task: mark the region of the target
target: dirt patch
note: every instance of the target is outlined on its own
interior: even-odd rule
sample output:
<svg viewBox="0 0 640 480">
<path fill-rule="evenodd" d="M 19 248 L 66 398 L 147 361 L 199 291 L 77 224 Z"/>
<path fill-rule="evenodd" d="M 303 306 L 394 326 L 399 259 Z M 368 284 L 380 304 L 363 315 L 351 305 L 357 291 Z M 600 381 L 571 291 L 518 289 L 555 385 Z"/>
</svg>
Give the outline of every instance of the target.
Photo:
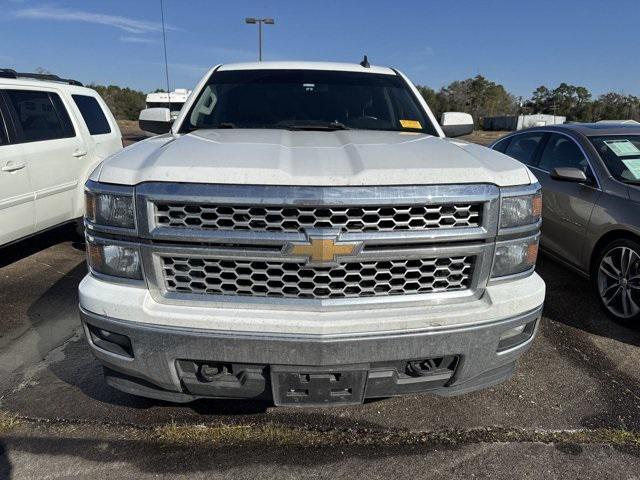
<svg viewBox="0 0 640 480">
<path fill-rule="evenodd" d="M 506 131 L 482 131 L 477 130 L 470 134 L 459 138 L 472 143 L 476 143 L 482 145 L 487 146 L 499 138 L 506 135 L 512 132 Z"/>
<path fill-rule="evenodd" d="M 130 145 L 145 138 L 147 138 L 147 134 L 139 128 L 138 121 L 128 120 L 118 120 L 117 122 L 121 132 L 123 140 L 124 146 Z"/>
</svg>

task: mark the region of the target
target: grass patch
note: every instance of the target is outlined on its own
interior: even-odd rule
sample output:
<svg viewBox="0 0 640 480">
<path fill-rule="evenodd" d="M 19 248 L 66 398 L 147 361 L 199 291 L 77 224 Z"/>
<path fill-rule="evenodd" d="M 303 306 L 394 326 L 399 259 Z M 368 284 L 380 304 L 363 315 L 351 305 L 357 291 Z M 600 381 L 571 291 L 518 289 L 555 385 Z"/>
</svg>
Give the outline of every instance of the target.
<svg viewBox="0 0 640 480">
<path fill-rule="evenodd" d="M 232 445 L 237 444 L 258 444 L 280 446 L 292 445 L 301 446 L 327 443 L 327 434 L 316 431 L 286 427 L 272 424 L 256 425 L 221 425 L 217 426 L 193 425 L 180 425 L 173 422 L 166 425 L 156 427 L 153 431 L 155 438 L 165 443 L 199 443 L 208 442 L 216 444 Z"/>
<path fill-rule="evenodd" d="M 318 429 L 286 426 L 273 424 L 225 425 L 183 425 L 173 422 L 153 429 L 153 437 L 162 443 L 173 444 L 190 444 L 209 443 L 219 445 L 246 445 L 306 447 L 313 446 L 406 446 L 410 445 L 435 446 L 450 446 L 479 443 L 512 442 L 538 442 L 548 444 L 602 444 L 631 446 L 640 448 L 640 432 L 617 429 L 606 429 L 563 431 L 542 431 L 522 429 L 484 428 L 464 431 L 450 430 L 431 432 L 387 431 L 378 431 L 367 429 Z"/>
<path fill-rule="evenodd" d="M 640 433 L 621 429 L 608 429 L 604 429 L 557 432 L 536 432 L 533 436 L 533 441 L 540 441 L 544 443 L 558 443 L 565 442 L 569 443 L 590 444 L 630 445 L 640 447 Z"/>
<path fill-rule="evenodd" d="M 495 427 L 478 428 L 465 430 L 449 429 L 426 432 L 415 432 L 397 429 L 345 428 L 335 428 L 319 425 L 294 426 L 274 423 L 254 423 L 211 425 L 182 424 L 174 421 L 154 428 L 118 425 L 109 425 L 107 431 L 132 439 L 156 442 L 163 446 L 188 445 L 235 446 L 270 448 L 290 447 L 294 448 L 353 447 L 387 448 L 392 447 L 446 448 L 481 443 L 521 443 L 532 442 L 562 445 L 578 445 L 601 444 L 632 448 L 640 454 L 640 431 L 611 428 L 566 430 L 544 430 Z M 71 431 L 76 434 L 96 427 L 90 423 L 68 423 L 25 418 L 0 410 L 0 435 L 20 426 L 27 428 L 32 427 L 51 434 L 67 434 Z"/>
<path fill-rule="evenodd" d="M 21 424 L 21 421 L 14 415 L 6 412 L 0 411 L 0 433 L 4 433 L 9 431 Z"/>
</svg>

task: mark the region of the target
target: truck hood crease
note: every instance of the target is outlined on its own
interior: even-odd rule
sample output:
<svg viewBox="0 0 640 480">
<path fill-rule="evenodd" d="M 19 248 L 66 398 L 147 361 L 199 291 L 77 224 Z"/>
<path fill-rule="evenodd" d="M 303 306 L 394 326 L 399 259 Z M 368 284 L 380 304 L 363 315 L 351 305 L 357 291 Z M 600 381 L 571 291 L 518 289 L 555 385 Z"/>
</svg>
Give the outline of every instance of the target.
<svg viewBox="0 0 640 480">
<path fill-rule="evenodd" d="M 99 175 L 100 182 L 130 185 L 153 181 L 162 182 L 275 185 L 349 186 L 490 183 L 500 186 L 528 184 L 530 179 L 526 169 L 519 162 L 499 153 L 474 144 L 407 132 L 350 130 L 326 132 L 273 129 L 213 129 L 197 131 L 176 137 L 165 135 L 148 139 L 133 145 L 105 161 Z"/>
</svg>

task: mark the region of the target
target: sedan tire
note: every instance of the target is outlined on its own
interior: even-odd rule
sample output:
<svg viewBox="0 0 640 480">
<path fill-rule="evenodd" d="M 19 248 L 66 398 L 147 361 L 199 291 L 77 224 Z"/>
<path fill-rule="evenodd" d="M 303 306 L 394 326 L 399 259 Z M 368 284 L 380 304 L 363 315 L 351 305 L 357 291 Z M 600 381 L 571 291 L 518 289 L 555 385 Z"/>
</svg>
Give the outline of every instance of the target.
<svg viewBox="0 0 640 480">
<path fill-rule="evenodd" d="M 640 243 L 627 239 L 620 239 L 610 243 L 602 250 L 594 266 L 593 278 L 594 286 L 601 304 L 609 316 L 620 323 L 633 328 L 640 328 Z"/>
</svg>

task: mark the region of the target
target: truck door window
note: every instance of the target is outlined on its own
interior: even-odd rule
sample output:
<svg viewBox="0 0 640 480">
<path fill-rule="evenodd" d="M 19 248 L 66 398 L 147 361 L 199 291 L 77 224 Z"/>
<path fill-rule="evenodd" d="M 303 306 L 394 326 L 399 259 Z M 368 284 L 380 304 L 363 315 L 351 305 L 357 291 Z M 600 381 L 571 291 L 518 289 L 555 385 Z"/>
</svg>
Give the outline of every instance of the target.
<svg viewBox="0 0 640 480">
<path fill-rule="evenodd" d="M 514 136 L 504 153 L 514 158 L 527 165 L 534 166 L 535 154 L 538 146 L 544 136 L 544 132 L 539 132 L 537 133 L 523 134 Z"/>
<path fill-rule="evenodd" d="M 72 97 L 83 117 L 91 135 L 98 135 L 111 133 L 111 128 L 105 115 L 96 98 L 86 95 L 72 95 Z"/>
<path fill-rule="evenodd" d="M 6 90 L 5 92 L 14 111 L 18 125 L 22 131 L 24 142 L 30 142 L 74 137 L 75 133 L 68 114 L 61 99 L 57 94 L 43 91 L 15 90 Z"/>
</svg>

